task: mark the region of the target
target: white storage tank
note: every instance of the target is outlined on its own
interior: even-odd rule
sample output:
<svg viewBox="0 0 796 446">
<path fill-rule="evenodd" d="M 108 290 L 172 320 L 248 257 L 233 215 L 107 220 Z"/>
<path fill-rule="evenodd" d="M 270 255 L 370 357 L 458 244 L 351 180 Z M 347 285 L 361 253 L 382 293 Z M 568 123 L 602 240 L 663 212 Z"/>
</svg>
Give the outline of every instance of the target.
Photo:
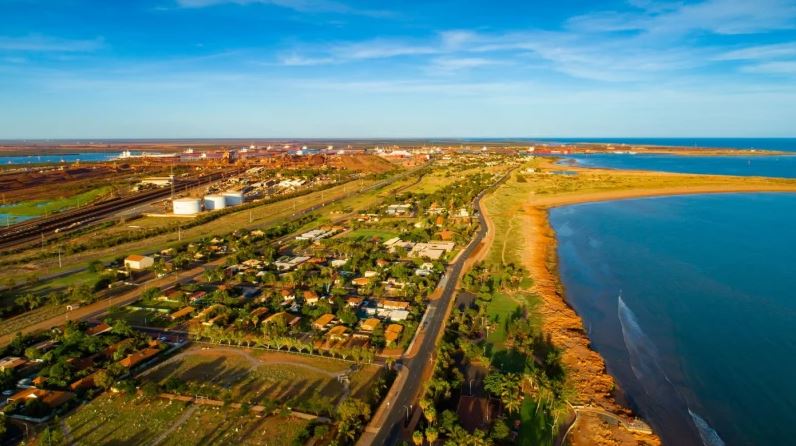
<svg viewBox="0 0 796 446">
<path fill-rule="evenodd" d="M 228 191 L 223 193 L 226 201 L 226 205 L 230 206 L 241 205 L 244 201 L 244 196 L 243 192 L 237 191 Z"/>
<path fill-rule="evenodd" d="M 226 208 L 226 203 L 225 196 L 221 195 L 208 195 L 204 197 L 204 206 L 206 210 L 218 210 Z"/>
<path fill-rule="evenodd" d="M 180 198 L 172 200 L 174 214 L 179 215 L 193 215 L 197 214 L 201 212 L 201 200 L 197 198 L 186 197 L 188 198 Z"/>
</svg>

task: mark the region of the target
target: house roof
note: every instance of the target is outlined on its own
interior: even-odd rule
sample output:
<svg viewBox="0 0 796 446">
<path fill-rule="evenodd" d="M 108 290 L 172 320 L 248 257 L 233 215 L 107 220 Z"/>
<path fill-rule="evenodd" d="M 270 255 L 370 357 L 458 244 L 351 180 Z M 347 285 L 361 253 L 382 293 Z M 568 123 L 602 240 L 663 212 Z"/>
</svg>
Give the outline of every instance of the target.
<svg viewBox="0 0 796 446">
<path fill-rule="evenodd" d="M 10 356 L 11 357 L 6 357 L 0 360 L 0 370 L 14 369 L 23 365 L 27 363 L 26 359 L 20 357 Z"/>
<path fill-rule="evenodd" d="M 405 309 L 409 307 L 409 302 L 402 301 L 388 300 L 382 300 L 381 303 L 382 307 L 389 309 Z"/>
<path fill-rule="evenodd" d="M 380 324 L 380 320 L 376 318 L 371 318 L 364 320 L 361 324 L 361 329 L 365 331 L 372 331 L 376 329 Z"/>
<path fill-rule="evenodd" d="M 146 348 L 139 351 L 133 353 L 129 355 L 125 358 L 120 361 L 119 360 L 119 364 L 127 368 L 131 368 L 140 363 L 148 359 L 153 357 L 158 354 L 161 350 L 154 348 Z"/>
<path fill-rule="evenodd" d="M 138 262 L 146 259 L 150 257 L 136 254 L 133 254 L 128 256 L 125 259 L 125 261 L 131 261 Z"/>
<path fill-rule="evenodd" d="M 186 306 L 172 313 L 170 316 L 171 319 L 174 320 L 190 315 L 195 309 L 191 306 Z"/>
<path fill-rule="evenodd" d="M 313 326 L 320 328 L 324 327 L 333 321 L 335 317 L 334 315 L 330 313 L 326 313 L 318 318 L 313 322 Z"/>
<path fill-rule="evenodd" d="M 10 401 L 21 401 L 33 398 L 39 399 L 43 403 L 49 407 L 52 408 L 58 407 L 75 397 L 74 393 L 54 390 L 39 389 L 34 387 L 30 387 L 14 394 L 7 399 Z"/>
<path fill-rule="evenodd" d="M 86 335 L 93 336 L 98 335 L 102 333 L 104 333 L 111 330 L 113 328 L 108 324 L 103 322 L 95 326 L 88 328 L 85 332 Z"/>
<path fill-rule="evenodd" d="M 389 343 L 397 340 L 400 336 L 403 330 L 403 326 L 398 324 L 391 324 L 386 327 L 385 333 L 385 340 Z"/>
<path fill-rule="evenodd" d="M 328 335 L 329 336 L 341 336 L 347 333 L 348 332 L 348 328 L 346 326 L 342 325 L 338 325 L 329 330 Z"/>
</svg>

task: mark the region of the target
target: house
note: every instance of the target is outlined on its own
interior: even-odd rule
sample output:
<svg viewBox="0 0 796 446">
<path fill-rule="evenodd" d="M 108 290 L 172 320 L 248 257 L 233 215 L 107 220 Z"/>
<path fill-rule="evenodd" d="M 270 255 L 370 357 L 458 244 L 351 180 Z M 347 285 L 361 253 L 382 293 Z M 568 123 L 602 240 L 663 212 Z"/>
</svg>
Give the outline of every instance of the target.
<svg viewBox="0 0 796 446">
<path fill-rule="evenodd" d="M 89 328 L 84 333 L 89 336 L 96 336 L 100 334 L 108 332 L 112 330 L 112 327 L 108 324 L 104 322 Z"/>
<path fill-rule="evenodd" d="M 25 359 L 20 357 L 10 356 L 11 357 L 6 357 L 0 360 L 0 371 L 12 370 L 13 371 L 29 362 Z"/>
<path fill-rule="evenodd" d="M 412 210 L 412 204 L 394 204 L 387 206 L 385 214 L 392 216 L 401 216 L 410 215 Z"/>
<path fill-rule="evenodd" d="M 402 241 L 398 236 L 383 242 L 383 246 L 387 248 L 390 253 L 394 252 L 398 248 L 402 248 L 408 250 L 412 250 L 416 243 L 406 241 Z"/>
<path fill-rule="evenodd" d="M 365 277 L 360 277 L 352 280 L 352 284 L 359 287 L 368 285 L 371 281 L 371 278 Z"/>
<path fill-rule="evenodd" d="M 319 300 L 319 296 L 316 292 L 311 290 L 303 291 L 303 295 L 304 301 L 307 305 L 313 305 L 313 306 L 317 304 Z"/>
<path fill-rule="evenodd" d="M 282 323 L 286 326 L 293 327 L 297 325 L 300 321 L 302 317 L 292 315 L 286 312 L 280 312 L 272 315 L 265 319 L 264 324 L 277 323 Z"/>
<path fill-rule="evenodd" d="M 361 331 L 372 332 L 378 328 L 380 324 L 380 320 L 376 318 L 370 318 L 361 322 L 360 327 Z"/>
<path fill-rule="evenodd" d="M 392 344 L 398 340 L 403 330 L 403 326 L 399 324 L 389 324 L 385 330 L 385 340 L 388 345 Z"/>
<path fill-rule="evenodd" d="M 153 266 L 154 262 L 154 258 L 147 256 L 132 254 L 134 255 L 130 255 L 124 259 L 124 267 L 133 271 L 141 271 Z"/>
<path fill-rule="evenodd" d="M 388 300 L 383 300 L 379 302 L 379 306 L 385 309 L 390 310 L 406 310 L 410 306 L 409 302 L 402 301 Z"/>
<path fill-rule="evenodd" d="M 313 328 L 320 330 L 324 330 L 335 321 L 335 316 L 330 313 L 326 313 L 315 320 L 312 324 Z"/>
<path fill-rule="evenodd" d="M 284 303 L 292 302 L 295 298 L 295 294 L 293 290 L 293 289 L 284 288 L 280 290 L 280 294 L 282 297 Z"/>
<path fill-rule="evenodd" d="M 330 266 L 334 268 L 339 268 L 347 264 L 348 260 L 349 259 L 335 259 L 330 262 Z"/>
<path fill-rule="evenodd" d="M 300 256 L 295 257 L 283 256 L 277 260 L 274 264 L 278 270 L 283 272 L 288 271 L 300 265 L 310 259 L 310 257 Z"/>
<path fill-rule="evenodd" d="M 129 369 L 155 356 L 160 353 L 160 349 L 154 348 L 146 348 L 139 351 L 133 353 L 118 362 L 121 366 Z"/>
<path fill-rule="evenodd" d="M 409 257 L 422 258 L 428 258 L 432 260 L 436 260 L 442 257 L 446 253 L 451 251 L 455 248 L 455 243 L 451 241 L 432 241 L 427 243 L 418 243 L 414 245 L 409 253 Z"/>
<path fill-rule="evenodd" d="M 355 296 L 351 296 L 346 299 L 346 302 L 348 306 L 355 308 L 357 308 L 361 306 L 364 300 L 362 297 Z"/>
<path fill-rule="evenodd" d="M 253 310 L 250 314 L 250 318 L 252 322 L 256 325 L 260 322 L 261 317 L 268 313 L 269 309 L 266 307 L 260 307 Z"/>
<path fill-rule="evenodd" d="M 426 262 L 424 262 L 420 267 L 415 270 L 415 275 L 419 276 L 424 277 L 431 275 L 434 271 L 434 267 L 432 263 Z"/>
<path fill-rule="evenodd" d="M 169 318 L 173 321 L 189 316 L 195 309 L 194 307 L 190 306 L 186 306 L 170 314 Z"/>
<path fill-rule="evenodd" d="M 391 262 L 385 259 L 377 259 L 376 262 L 375 262 L 378 267 L 383 268 L 388 266 L 392 263 Z"/>
<path fill-rule="evenodd" d="M 205 291 L 200 290 L 195 292 L 190 295 L 189 300 L 192 304 L 193 303 L 198 300 L 203 298 L 207 295 L 206 291 Z"/>
<path fill-rule="evenodd" d="M 444 208 L 438 205 L 438 203 L 434 202 L 429 207 L 426 212 L 430 215 L 439 215 L 445 212 Z"/>
<path fill-rule="evenodd" d="M 30 399 L 37 399 L 51 409 L 54 409 L 66 403 L 75 397 L 74 393 L 62 391 L 41 389 L 33 387 L 30 387 L 14 394 L 8 398 L 8 403 L 17 402 L 23 403 Z"/>
<path fill-rule="evenodd" d="M 71 391 L 75 392 L 83 389 L 87 389 L 95 387 L 94 378 L 94 373 L 90 374 L 73 382 L 69 385 Z"/>
<path fill-rule="evenodd" d="M 378 276 L 378 272 L 376 271 L 368 270 L 363 273 L 363 276 L 366 278 L 372 278 Z"/>
<path fill-rule="evenodd" d="M 338 342 L 346 340 L 349 334 L 349 329 L 343 325 L 338 325 L 329 330 L 327 334 L 328 339 L 333 342 Z"/>
</svg>

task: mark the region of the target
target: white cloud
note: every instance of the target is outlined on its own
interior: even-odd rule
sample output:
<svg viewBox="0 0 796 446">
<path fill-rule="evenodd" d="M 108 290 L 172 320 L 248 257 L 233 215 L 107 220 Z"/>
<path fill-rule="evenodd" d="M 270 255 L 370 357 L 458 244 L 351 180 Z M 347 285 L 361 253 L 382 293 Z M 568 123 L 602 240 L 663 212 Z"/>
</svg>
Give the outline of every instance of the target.
<svg viewBox="0 0 796 446">
<path fill-rule="evenodd" d="M 73 40 L 34 34 L 21 37 L 0 36 L 0 51 L 39 52 L 91 52 L 99 49 L 104 46 L 104 41 L 100 38 L 89 40 Z"/>
<path fill-rule="evenodd" d="M 772 59 L 785 57 L 796 56 L 796 41 L 787 43 L 753 46 L 726 52 L 717 56 L 715 59 L 728 61 L 737 60 L 751 60 Z"/>
</svg>

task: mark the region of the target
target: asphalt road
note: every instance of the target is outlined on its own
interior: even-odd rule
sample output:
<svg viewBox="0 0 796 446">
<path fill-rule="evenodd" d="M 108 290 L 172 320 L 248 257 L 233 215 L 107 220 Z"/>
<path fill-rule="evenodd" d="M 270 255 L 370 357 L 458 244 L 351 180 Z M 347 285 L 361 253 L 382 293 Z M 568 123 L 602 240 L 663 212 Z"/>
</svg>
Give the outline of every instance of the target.
<svg viewBox="0 0 796 446">
<path fill-rule="evenodd" d="M 436 349 L 437 340 L 446 323 L 447 310 L 455 294 L 457 284 L 465 263 L 487 234 L 487 225 L 481 209 L 481 200 L 483 196 L 505 180 L 511 172 L 511 170 L 491 187 L 481 192 L 473 201 L 474 208 L 478 209 L 479 228 L 474 237 L 454 263 L 450 265 L 441 284 L 442 292 L 439 298 L 429 303 L 425 322 L 417 329 L 423 332 L 418 334 L 418 344 L 415 355 L 400 362 L 408 375 L 395 395 L 388 394 L 388 399 L 383 404 L 389 403 L 386 414 L 382 417 L 384 421 L 375 434 L 366 431 L 357 445 L 395 445 L 400 441 L 405 424 L 407 413 L 411 414 L 411 408 L 415 405 L 423 386 L 426 369 L 433 364 L 433 355 Z"/>
</svg>

